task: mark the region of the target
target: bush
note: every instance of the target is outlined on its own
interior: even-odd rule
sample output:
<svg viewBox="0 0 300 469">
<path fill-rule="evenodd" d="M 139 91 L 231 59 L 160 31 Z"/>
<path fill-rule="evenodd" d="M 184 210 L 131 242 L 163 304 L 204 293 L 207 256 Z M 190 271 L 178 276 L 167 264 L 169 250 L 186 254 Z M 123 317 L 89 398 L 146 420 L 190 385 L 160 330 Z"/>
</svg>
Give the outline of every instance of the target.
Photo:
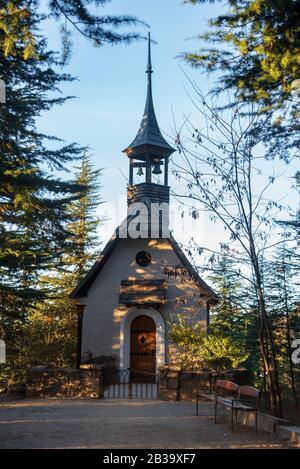
<svg viewBox="0 0 300 469">
<path fill-rule="evenodd" d="M 235 368 L 247 359 L 249 355 L 238 341 L 233 341 L 233 339 L 219 334 L 211 334 L 207 337 L 199 324 L 189 324 L 186 320 L 179 316 L 177 322 L 170 323 L 170 328 L 167 339 L 176 344 L 178 348 L 177 357 L 177 363 L 184 369 L 194 370 L 201 369 L 205 367 L 214 369 L 218 371 L 223 371 L 229 368 Z"/>
</svg>

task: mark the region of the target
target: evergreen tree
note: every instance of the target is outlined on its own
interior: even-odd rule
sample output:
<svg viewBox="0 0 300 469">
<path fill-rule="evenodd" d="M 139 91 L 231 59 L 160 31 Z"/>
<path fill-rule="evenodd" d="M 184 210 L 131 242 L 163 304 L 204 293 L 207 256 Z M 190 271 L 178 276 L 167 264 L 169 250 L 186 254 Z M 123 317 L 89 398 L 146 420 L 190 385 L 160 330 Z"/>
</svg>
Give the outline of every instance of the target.
<svg viewBox="0 0 300 469">
<path fill-rule="evenodd" d="M 76 199 L 81 188 L 78 184 L 57 178 L 54 173 L 64 171 L 66 164 L 76 158 L 82 150 L 74 144 L 62 146 L 57 138 L 40 133 L 36 127 L 36 121 L 42 112 L 48 111 L 56 104 L 63 104 L 67 98 L 50 97 L 50 93 L 58 90 L 59 84 L 73 79 L 68 75 L 56 73 L 55 66 L 59 64 L 54 54 L 46 49 L 46 41 L 42 39 L 36 43 L 37 55 L 26 60 L 23 56 L 25 45 L 19 42 L 14 55 L 5 56 L 0 50 L 0 77 L 6 82 L 6 103 L 0 105 L 0 276 L 1 315 L 10 315 L 22 317 L 25 313 L 27 304 L 44 296 L 46 292 L 38 286 L 38 278 L 41 272 L 61 263 L 61 256 L 65 249 L 68 238 L 66 227 L 67 216 L 66 209 L 72 200 Z M 40 18 L 31 15 L 32 27 L 37 28 Z M 55 143 L 55 149 L 50 148 L 51 142 Z M 5 33 L 0 31 L 0 38 Z"/>
<path fill-rule="evenodd" d="M 221 71 L 215 92 L 219 93 L 225 90 L 233 90 L 238 103 L 244 103 L 247 107 L 245 111 L 251 113 L 252 104 L 258 104 L 261 117 L 254 130 L 269 148 L 269 156 L 273 158 L 275 153 L 288 160 L 295 150 L 298 152 L 300 147 L 299 130 L 300 96 L 300 63 L 299 59 L 300 49 L 300 0 L 227 0 L 225 4 L 228 9 L 226 13 L 220 14 L 209 22 L 210 30 L 198 37 L 208 43 L 208 47 L 194 53 L 187 53 L 183 56 L 192 66 L 202 68 L 209 72 L 214 71 Z M 215 0 L 186 0 L 186 3 L 196 4 Z M 231 102 L 228 106 L 234 106 L 235 102 Z M 253 112 L 257 112 L 256 107 Z"/>
<path fill-rule="evenodd" d="M 299 292 L 300 280 L 297 262 L 294 262 L 294 258 L 297 254 L 296 250 L 292 248 L 288 248 L 286 243 L 278 247 L 273 260 L 266 265 L 264 276 L 264 282 L 269 310 L 271 311 L 271 319 L 274 331 L 275 343 L 280 369 L 281 381 L 285 396 L 292 395 L 295 404 L 298 405 L 299 399 L 297 389 L 297 371 L 292 361 L 292 343 L 293 339 L 297 338 L 300 330 L 300 324 L 297 312 L 297 306 L 299 303 Z"/>
<path fill-rule="evenodd" d="M 128 44 L 142 36 L 137 32 L 120 32 L 120 28 L 129 26 L 144 25 L 144 23 L 133 16 L 129 15 L 100 15 L 95 12 L 95 7 L 104 7 L 111 0 L 50 0 L 47 4 L 45 13 L 43 18 L 52 18 L 59 24 L 62 42 L 63 52 L 63 58 L 65 62 L 70 55 L 72 43 L 72 35 L 75 31 L 89 40 L 96 46 L 101 46 L 107 44 L 113 45 L 123 43 Z M 4 55 L 13 54 L 17 51 L 20 40 L 24 45 L 23 54 L 25 59 L 38 53 L 36 47 L 37 35 L 32 26 L 32 16 L 38 11 L 41 6 L 40 0 L 0 0 L 0 30 L 2 33 L 0 36 L 0 46 Z"/>
<path fill-rule="evenodd" d="M 24 367 L 29 365 L 46 364 L 62 367 L 66 366 L 73 367 L 75 362 L 76 354 L 77 322 L 77 313 L 75 305 L 69 295 L 79 281 L 85 274 L 100 253 L 99 238 L 98 230 L 102 220 L 96 215 L 96 209 L 100 202 L 100 184 L 101 170 L 95 169 L 87 149 L 82 155 L 80 166 L 76 167 L 75 183 L 83 187 L 83 191 L 78 194 L 78 199 L 70 203 L 68 207 L 69 216 L 71 220 L 67 227 L 71 239 L 62 257 L 62 265 L 48 274 L 43 276 L 41 280 L 51 292 L 48 299 L 37 303 L 35 308 L 31 310 L 24 332 L 25 340 L 26 357 Z"/>
<path fill-rule="evenodd" d="M 230 338 L 233 342 L 241 344 L 248 353 L 247 360 L 242 364 L 247 370 L 252 383 L 256 383 L 260 374 L 260 365 L 259 346 L 257 330 L 258 316 L 258 309 L 254 291 L 248 281 L 246 286 L 241 271 L 241 266 L 234 258 L 234 254 L 229 251 L 223 251 L 220 256 L 216 256 L 216 261 L 212 266 L 212 272 L 209 277 L 219 298 L 218 303 L 210 309 L 210 325 L 209 330 L 216 335 Z"/>
<path fill-rule="evenodd" d="M 73 248 L 64 257 L 64 265 L 69 266 L 73 269 L 74 277 L 73 286 L 86 274 L 97 256 L 99 256 L 101 252 L 99 244 L 99 235 L 98 230 L 101 220 L 96 214 L 96 210 L 101 202 L 100 191 L 101 187 L 100 182 L 102 171 L 101 169 L 95 169 L 90 156 L 87 150 L 85 150 L 82 157 L 80 166 L 75 168 L 77 171 L 75 175 L 75 184 L 84 188 L 78 195 L 78 199 L 74 200 L 69 206 L 69 212 L 71 220 L 67 227 L 71 235 L 70 243 L 73 239 Z"/>
<path fill-rule="evenodd" d="M 212 268 L 213 272 L 209 276 L 209 277 L 219 298 L 218 304 L 210 309 L 210 331 L 217 334 L 231 335 L 232 337 L 236 336 L 240 338 L 243 327 L 241 323 L 242 321 L 241 292 L 241 281 L 236 263 L 228 254 L 223 253 L 219 259 L 219 262 L 215 263 Z"/>
</svg>

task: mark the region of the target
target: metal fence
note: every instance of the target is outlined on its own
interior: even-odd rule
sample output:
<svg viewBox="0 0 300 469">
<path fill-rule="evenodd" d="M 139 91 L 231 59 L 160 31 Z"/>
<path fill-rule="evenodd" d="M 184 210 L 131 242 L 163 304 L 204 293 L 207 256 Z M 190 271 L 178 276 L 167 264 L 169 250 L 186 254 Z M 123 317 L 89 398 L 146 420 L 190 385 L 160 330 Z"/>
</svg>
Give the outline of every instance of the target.
<svg viewBox="0 0 300 469">
<path fill-rule="evenodd" d="M 157 383 L 156 374 L 132 370 L 103 370 L 103 398 L 120 399 L 157 399 Z"/>
</svg>

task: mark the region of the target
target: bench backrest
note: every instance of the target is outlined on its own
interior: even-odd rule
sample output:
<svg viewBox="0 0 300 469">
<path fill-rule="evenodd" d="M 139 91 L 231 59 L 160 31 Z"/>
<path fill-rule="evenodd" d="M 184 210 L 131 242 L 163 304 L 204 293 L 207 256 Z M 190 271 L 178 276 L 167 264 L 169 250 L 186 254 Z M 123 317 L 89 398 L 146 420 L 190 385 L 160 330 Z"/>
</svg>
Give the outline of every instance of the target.
<svg viewBox="0 0 300 469">
<path fill-rule="evenodd" d="M 223 394 L 230 393 L 237 393 L 239 389 L 239 386 L 235 383 L 231 381 L 227 380 L 217 380 L 216 383 L 216 388 L 217 394 L 220 390 Z"/>
<path fill-rule="evenodd" d="M 242 385 L 244 386 L 239 386 L 238 393 L 238 397 L 239 399 L 244 397 L 256 401 L 254 400 L 258 400 L 260 395 L 260 391 L 254 387 L 247 385 Z"/>
</svg>

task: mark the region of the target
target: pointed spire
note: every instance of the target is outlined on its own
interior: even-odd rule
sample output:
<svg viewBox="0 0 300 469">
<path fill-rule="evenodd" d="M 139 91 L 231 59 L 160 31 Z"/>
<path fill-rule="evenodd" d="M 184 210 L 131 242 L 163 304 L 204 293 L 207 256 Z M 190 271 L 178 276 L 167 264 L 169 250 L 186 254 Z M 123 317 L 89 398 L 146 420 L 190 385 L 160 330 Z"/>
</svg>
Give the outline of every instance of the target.
<svg viewBox="0 0 300 469">
<path fill-rule="evenodd" d="M 152 95 L 152 79 L 151 75 L 153 74 L 151 59 L 151 42 L 150 31 L 148 34 L 148 58 L 146 74 L 147 72 L 147 97 L 143 116 L 138 133 L 133 141 L 124 151 L 126 154 L 132 153 L 138 147 L 146 145 L 149 145 L 157 147 L 166 153 L 170 154 L 175 151 L 166 141 L 162 135 L 159 128 L 155 114 Z"/>
</svg>

